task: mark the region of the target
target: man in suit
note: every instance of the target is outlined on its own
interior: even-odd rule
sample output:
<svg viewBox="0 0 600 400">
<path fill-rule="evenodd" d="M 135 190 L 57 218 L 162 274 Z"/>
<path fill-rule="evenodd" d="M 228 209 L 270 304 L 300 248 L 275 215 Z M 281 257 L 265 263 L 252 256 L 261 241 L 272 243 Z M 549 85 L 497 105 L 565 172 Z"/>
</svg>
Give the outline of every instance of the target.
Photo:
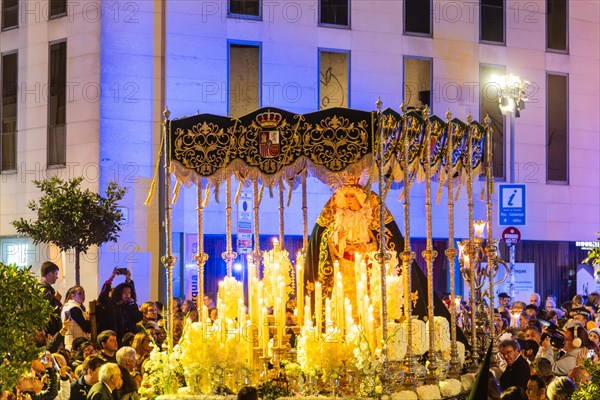
<svg viewBox="0 0 600 400">
<path fill-rule="evenodd" d="M 507 366 L 499 381 L 502 391 L 503 391 L 512 386 L 517 386 L 523 388 L 524 392 L 527 388 L 527 384 L 530 376 L 530 369 L 529 364 L 521 354 L 518 342 L 511 339 L 500 342 L 499 347 L 499 353 L 506 363 Z"/>
<path fill-rule="evenodd" d="M 123 383 L 119 366 L 113 363 L 106 363 L 100 368 L 99 377 L 99 382 L 93 385 L 87 396 L 87 400 L 113 400 L 113 391 L 120 389 Z"/>
<path fill-rule="evenodd" d="M 94 356 L 89 356 L 84 361 L 82 365 L 82 375 L 75 382 L 71 383 L 71 389 L 70 400 L 86 400 L 87 395 L 93 385 L 99 381 L 99 372 L 100 368 L 104 362 L 100 357 Z"/>
</svg>

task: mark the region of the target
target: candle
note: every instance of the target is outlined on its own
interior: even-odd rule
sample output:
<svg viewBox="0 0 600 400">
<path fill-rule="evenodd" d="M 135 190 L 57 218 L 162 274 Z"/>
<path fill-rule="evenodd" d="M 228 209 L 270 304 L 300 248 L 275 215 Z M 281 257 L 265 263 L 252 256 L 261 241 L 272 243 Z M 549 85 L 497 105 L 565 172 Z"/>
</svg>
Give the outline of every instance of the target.
<svg viewBox="0 0 600 400">
<path fill-rule="evenodd" d="M 208 309 L 206 305 L 202 305 L 201 316 L 200 322 L 204 323 L 208 322 L 209 318 L 208 313 Z"/>
<path fill-rule="evenodd" d="M 249 318 L 251 322 L 255 322 L 253 313 L 254 307 L 253 303 L 255 300 L 255 293 L 254 288 L 255 282 L 254 277 L 255 279 L 255 266 L 253 262 L 249 262 L 248 267 L 248 291 L 247 289 L 248 297 L 248 310 Z"/>
<path fill-rule="evenodd" d="M 311 315 L 310 304 L 306 304 L 304 308 L 304 326 L 308 328 L 308 327 L 312 327 L 312 322 L 310 317 Z"/>
<path fill-rule="evenodd" d="M 346 323 L 345 330 L 346 334 L 348 333 L 354 322 L 352 315 L 352 305 L 349 299 L 345 297 L 345 306 L 346 316 L 345 325 Z"/>
<path fill-rule="evenodd" d="M 304 303 L 304 273 L 303 269 L 304 265 L 304 258 L 299 251 L 296 258 L 296 295 L 297 305 L 296 303 L 297 311 L 297 317 L 298 325 L 303 321 Z"/>
<path fill-rule="evenodd" d="M 356 298 L 357 306 L 357 311 L 359 319 L 358 323 L 364 325 L 366 321 L 362 318 L 364 317 L 363 310 L 363 302 L 359 301 L 364 297 L 364 290 L 363 283 L 362 281 L 358 281 L 357 286 L 357 294 Z"/>
<path fill-rule="evenodd" d="M 326 298 L 325 301 L 325 324 L 326 324 L 325 328 L 327 331 L 328 326 L 332 323 L 331 314 L 331 302 L 329 298 Z"/>
<path fill-rule="evenodd" d="M 375 345 L 376 342 L 375 337 L 375 332 L 373 310 L 373 306 L 369 304 L 368 311 L 368 317 L 367 315 L 368 320 L 367 329 L 369 346 L 371 350 L 373 354 L 376 348 Z"/>
<path fill-rule="evenodd" d="M 319 340 L 321 336 L 322 322 L 321 320 L 322 316 L 322 293 L 321 282 L 316 282 L 315 285 L 315 316 L 317 331 L 317 337 Z"/>
<path fill-rule="evenodd" d="M 266 357 L 268 354 L 269 332 L 268 323 L 267 308 L 262 306 L 259 318 L 263 321 L 260 322 L 260 328 L 262 332 L 261 336 L 261 340 L 263 351 L 263 357 Z"/>
<path fill-rule="evenodd" d="M 281 348 L 282 346 L 282 327 L 281 316 L 282 300 L 281 298 L 277 298 L 275 302 L 274 316 L 275 318 L 276 325 L 277 347 Z"/>
</svg>

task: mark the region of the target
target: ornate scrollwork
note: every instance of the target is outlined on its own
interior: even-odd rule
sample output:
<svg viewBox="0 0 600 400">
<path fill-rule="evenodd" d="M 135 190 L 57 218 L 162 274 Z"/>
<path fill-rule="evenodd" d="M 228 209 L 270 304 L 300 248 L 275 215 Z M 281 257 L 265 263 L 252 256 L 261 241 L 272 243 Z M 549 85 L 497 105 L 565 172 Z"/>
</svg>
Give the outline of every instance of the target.
<svg viewBox="0 0 600 400">
<path fill-rule="evenodd" d="M 350 165 L 361 160 L 366 155 L 369 153 L 371 147 L 368 139 L 370 138 L 368 122 L 364 120 L 358 121 L 353 121 L 343 116 L 333 115 L 333 116 L 321 119 L 316 125 L 305 124 L 305 133 L 303 146 L 305 156 L 309 158 L 315 164 L 322 165 L 331 171 L 342 171 Z"/>
<path fill-rule="evenodd" d="M 186 130 L 179 128 L 175 130 L 173 143 L 175 158 L 180 161 L 183 166 L 194 170 L 204 176 L 210 176 L 224 166 L 231 157 L 232 149 L 235 149 L 235 136 L 218 124 L 203 122 L 197 124 Z"/>
</svg>

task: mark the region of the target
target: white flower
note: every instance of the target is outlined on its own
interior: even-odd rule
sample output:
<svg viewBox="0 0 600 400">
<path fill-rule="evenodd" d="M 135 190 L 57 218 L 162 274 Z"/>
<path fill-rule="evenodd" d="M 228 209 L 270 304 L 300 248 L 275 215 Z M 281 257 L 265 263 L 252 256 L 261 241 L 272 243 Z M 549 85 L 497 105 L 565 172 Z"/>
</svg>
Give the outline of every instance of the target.
<svg viewBox="0 0 600 400">
<path fill-rule="evenodd" d="M 417 387 L 417 392 L 419 400 L 436 400 L 441 399 L 441 395 L 439 387 L 436 385 L 422 385 L 424 386 Z"/>
<path fill-rule="evenodd" d="M 450 397 L 458 395 L 462 389 L 462 385 L 460 381 L 455 379 L 446 379 L 448 380 L 440 381 L 439 385 L 441 393 L 444 397 Z"/>
<path fill-rule="evenodd" d="M 461 381 L 462 387 L 464 391 L 470 391 L 475 381 L 476 375 L 473 373 L 469 373 L 461 376 Z"/>
<path fill-rule="evenodd" d="M 391 400 L 418 400 L 418 397 L 416 393 L 412 391 L 405 390 L 391 394 Z"/>
</svg>

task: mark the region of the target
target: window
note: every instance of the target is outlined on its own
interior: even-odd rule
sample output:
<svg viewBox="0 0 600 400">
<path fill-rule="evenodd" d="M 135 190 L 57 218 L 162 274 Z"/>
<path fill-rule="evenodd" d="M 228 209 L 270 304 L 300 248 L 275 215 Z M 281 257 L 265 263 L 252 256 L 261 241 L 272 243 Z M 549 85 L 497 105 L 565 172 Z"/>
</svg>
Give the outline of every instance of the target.
<svg viewBox="0 0 600 400">
<path fill-rule="evenodd" d="M 17 127 L 17 87 L 18 54 L 16 53 L 2 55 L 2 63 L 1 68 L 2 78 L 1 82 L 2 86 L 2 102 L 0 105 L 0 114 L 2 122 L 1 127 L 0 154 L 0 171 L 16 171 L 16 149 Z"/>
<path fill-rule="evenodd" d="M 349 88 L 350 84 L 349 75 L 349 53 L 345 51 L 319 50 L 319 109 L 324 109 L 336 107 L 349 107 Z"/>
<path fill-rule="evenodd" d="M 319 19 L 320 24 L 344 26 L 349 26 L 349 0 L 320 0 Z"/>
<path fill-rule="evenodd" d="M 246 16 L 260 17 L 261 13 L 261 5 L 260 0 L 229 0 L 229 14 L 241 15 Z"/>
<path fill-rule="evenodd" d="M 484 42 L 490 42 L 503 44 L 505 40 L 504 37 L 505 13 L 504 0 L 480 0 L 480 40 Z"/>
<path fill-rule="evenodd" d="M 230 44 L 229 51 L 229 87 L 228 91 L 229 115 L 233 117 L 238 117 L 254 111 L 260 107 L 260 47 L 256 45 L 240 44 Z"/>
<path fill-rule="evenodd" d="M 431 0 L 404 0 L 404 29 L 405 33 L 424 35 L 431 36 Z"/>
<path fill-rule="evenodd" d="M 404 103 L 410 109 L 420 109 L 427 105 L 431 108 L 431 103 L 430 99 L 431 93 L 431 84 L 432 62 L 430 59 L 409 58 L 404 58 Z"/>
<path fill-rule="evenodd" d="M 66 41 L 50 44 L 49 67 L 48 102 L 48 166 L 60 166 L 66 164 L 66 59 Z"/>
<path fill-rule="evenodd" d="M 18 6 L 19 0 L 2 0 L 2 30 L 10 29 L 13 28 L 18 27 Z"/>
<path fill-rule="evenodd" d="M 501 92 L 499 84 L 494 81 L 494 76 L 501 77 L 505 77 L 505 68 L 501 66 L 480 65 L 480 83 L 481 87 L 480 94 L 480 115 L 479 120 L 483 121 L 486 115 L 489 115 L 491 119 L 490 125 L 493 130 L 492 143 L 493 164 L 492 168 L 494 178 L 505 179 L 505 174 L 504 170 L 505 160 L 504 125 L 504 118 L 500 110 L 499 101 Z"/>
<path fill-rule="evenodd" d="M 547 144 L 547 181 L 558 182 L 568 182 L 568 76 L 563 75 L 547 74 L 547 136 L 546 140 Z"/>
<path fill-rule="evenodd" d="M 567 0 L 546 0 L 547 13 L 546 18 L 547 42 L 547 49 L 567 52 L 568 43 L 567 25 L 568 17 L 568 5 Z"/>
<path fill-rule="evenodd" d="M 50 0 L 50 4 L 49 5 L 50 9 L 50 13 L 49 14 L 50 18 L 57 17 L 61 17 L 66 15 L 67 13 L 67 0 Z"/>
</svg>

